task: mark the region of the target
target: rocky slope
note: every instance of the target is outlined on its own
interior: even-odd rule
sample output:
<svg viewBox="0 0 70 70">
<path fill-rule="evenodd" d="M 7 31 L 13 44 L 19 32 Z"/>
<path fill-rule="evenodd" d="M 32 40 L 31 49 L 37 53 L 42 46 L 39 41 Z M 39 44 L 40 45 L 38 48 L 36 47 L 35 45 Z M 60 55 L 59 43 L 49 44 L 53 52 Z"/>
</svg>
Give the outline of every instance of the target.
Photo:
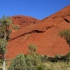
<svg viewBox="0 0 70 70">
<path fill-rule="evenodd" d="M 12 16 L 12 19 L 13 23 L 19 25 L 20 27 L 24 27 L 29 25 L 32 24 L 39 23 L 40 20 L 27 16 L 18 15 L 16 16 Z"/>
<path fill-rule="evenodd" d="M 10 38 L 7 48 L 6 58 L 7 57 L 8 58 L 12 58 L 16 56 L 18 54 L 22 53 L 26 54 L 26 53 L 28 50 L 28 45 L 32 43 L 37 45 L 38 46 L 37 48 L 37 52 L 40 54 L 45 54 L 49 56 L 53 56 L 57 54 L 63 55 L 67 54 L 70 50 L 70 48 L 65 39 L 60 37 L 59 35 L 59 31 L 67 29 L 70 29 L 70 5 L 68 6 L 56 13 L 42 20 L 38 20 L 34 18 L 23 16 L 14 16 L 12 17 L 13 23 L 19 25 L 19 29 L 16 31 L 12 32 L 11 36 L 11 40 Z"/>
</svg>

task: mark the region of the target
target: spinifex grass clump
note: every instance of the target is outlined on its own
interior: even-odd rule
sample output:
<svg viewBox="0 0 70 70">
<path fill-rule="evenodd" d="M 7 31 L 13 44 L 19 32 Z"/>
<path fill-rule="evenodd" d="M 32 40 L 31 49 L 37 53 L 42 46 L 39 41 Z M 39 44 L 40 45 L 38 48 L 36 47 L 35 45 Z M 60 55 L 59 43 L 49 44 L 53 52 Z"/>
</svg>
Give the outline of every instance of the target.
<svg viewBox="0 0 70 70">
<path fill-rule="evenodd" d="M 60 36 L 64 38 L 65 38 L 65 39 L 69 45 L 70 47 L 70 29 L 66 30 L 64 30 L 59 32 Z"/>
</svg>

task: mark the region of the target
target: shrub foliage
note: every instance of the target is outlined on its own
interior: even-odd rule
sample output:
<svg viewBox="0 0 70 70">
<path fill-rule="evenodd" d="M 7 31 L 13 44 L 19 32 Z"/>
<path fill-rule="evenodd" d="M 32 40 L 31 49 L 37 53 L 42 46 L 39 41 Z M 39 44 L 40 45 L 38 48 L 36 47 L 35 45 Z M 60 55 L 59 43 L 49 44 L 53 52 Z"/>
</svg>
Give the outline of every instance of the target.
<svg viewBox="0 0 70 70">
<path fill-rule="evenodd" d="M 70 29 L 66 30 L 64 30 L 59 32 L 60 36 L 64 38 L 65 38 L 65 39 L 69 45 L 70 47 Z"/>
<path fill-rule="evenodd" d="M 22 54 L 19 55 L 15 58 L 14 59 L 11 63 L 8 69 L 9 70 L 41 70 L 39 69 L 44 70 L 42 61 L 41 60 L 39 56 L 36 52 L 36 45 L 32 44 L 28 46 L 30 53 L 26 56 L 25 54 L 25 56 Z"/>
</svg>

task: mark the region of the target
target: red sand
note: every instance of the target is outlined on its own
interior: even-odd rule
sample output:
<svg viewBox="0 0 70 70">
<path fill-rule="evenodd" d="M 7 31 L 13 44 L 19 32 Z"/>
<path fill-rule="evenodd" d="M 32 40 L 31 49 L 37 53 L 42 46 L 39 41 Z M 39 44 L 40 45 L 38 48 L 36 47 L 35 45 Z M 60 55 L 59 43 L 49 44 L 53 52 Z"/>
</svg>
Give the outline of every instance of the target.
<svg viewBox="0 0 70 70">
<path fill-rule="evenodd" d="M 70 29 L 70 9 L 70 5 L 68 6 L 56 13 L 50 16 L 49 17 L 42 20 L 38 20 L 34 18 L 23 16 L 13 16 L 12 19 L 14 24 L 18 24 L 20 26 L 19 30 L 15 31 L 13 31 L 11 35 L 11 39 L 10 39 L 8 44 L 7 49 L 6 57 L 8 58 L 12 58 L 21 53 L 22 53 L 26 54 L 28 50 L 28 45 L 32 43 L 36 44 L 38 46 L 37 51 L 39 54 L 45 54 L 49 56 L 53 56 L 57 54 L 65 55 L 66 54 L 70 51 L 70 48 L 65 39 L 61 38 L 59 35 L 59 31 L 67 29 Z M 65 21 L 68 20 L 69 22 Z"/>
</svg>

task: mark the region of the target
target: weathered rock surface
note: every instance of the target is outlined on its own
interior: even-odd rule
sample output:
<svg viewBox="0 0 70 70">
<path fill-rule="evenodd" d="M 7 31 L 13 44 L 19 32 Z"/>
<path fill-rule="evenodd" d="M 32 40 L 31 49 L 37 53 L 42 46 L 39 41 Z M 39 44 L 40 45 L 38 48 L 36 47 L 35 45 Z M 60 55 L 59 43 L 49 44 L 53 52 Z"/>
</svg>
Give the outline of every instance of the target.
<svg viewBox="0 0 70 70">
<path fill-rule="evenodd" d="M 28 50 L 28 45 L 32 43 L 37 45 L 38 46 L 37 51 L 39 54 L 45 54 L 49 56 L 53 56 L 57 54 L 64 55 L 68 53 L 69 51 L 70 53 L 70 48 L 65 39 L 60 37 L 59 35 L 59 31 L 67 29 L 70 29 L 70 5 L 66 7 L 58 12 L 57 12 L 54 14 L 42 20 L 38 20 L 34 18 L 23 16 L 14 16 L 12 17 L 13 23 L 19 25 L 19 29 L 17 31 L 13 31 L 11 35 L 11 39 L 9 41 L 7 48 L 7 52 L 6 57 L 8 58 L 12 58 L 21 53 L 22 53 L 26 54 Z"/>
</svg>

